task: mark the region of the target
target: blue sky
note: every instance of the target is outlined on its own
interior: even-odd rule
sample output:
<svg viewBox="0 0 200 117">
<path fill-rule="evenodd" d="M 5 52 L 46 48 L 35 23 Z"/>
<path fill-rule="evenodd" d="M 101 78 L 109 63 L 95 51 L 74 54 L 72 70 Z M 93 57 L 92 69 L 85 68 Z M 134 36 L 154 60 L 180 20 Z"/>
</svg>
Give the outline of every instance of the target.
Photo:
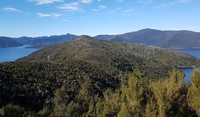
<svg viewBox="0 0 200 117">
<path fill-rule="evenodd" d="M 164 30 L 190 30 L 200 32 L 200 0 L 0 0 L 0 36 L 18 37 L 25 36 L 40 36 L 59 35 L 69 33 L 73 34 L 80 35 L 84 34 L 94 36 L 100 34 L 120 34 L 135 31 L 146 28 L 150 28 Z"/>
</svg>

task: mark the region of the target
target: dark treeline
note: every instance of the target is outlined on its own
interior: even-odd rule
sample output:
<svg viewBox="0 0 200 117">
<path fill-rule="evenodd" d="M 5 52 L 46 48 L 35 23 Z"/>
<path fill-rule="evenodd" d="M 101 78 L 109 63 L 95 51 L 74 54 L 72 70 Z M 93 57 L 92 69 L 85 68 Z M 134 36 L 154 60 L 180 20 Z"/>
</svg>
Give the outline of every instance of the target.
<svg viewBox="0 0 200 117">
<path fill-rule="evenodd" d="M 151 117 L 158 116 L 162 117 L 181 116 L 198 116 L 200 113 L 199 106 L 200 108 L 200 71 L 195 70 L 191 77 L 191 84 L 185 86 L 184 77 L 184 73 L 175 70 L 171 72 L 167 78 L 161 78 L 158 80 L 149 79 L 145 74 L 138 70 L 133 70 L 133 72 L 121 77 L 115 77 L 102 71 L 99 69 L 82 61 L 79 63 L 72 62 L 68 67 L 65 67 L 61 64 L 41 63 L 31 63 L 34 65 L 18 63 L 4 63 L 1 67 L 0 93 L 0 115 L 3 117 L 23 117 L 21 116 L 30 117 L 44 117 L 48 116 L 57 117 L 78 117 L 82 116 L 93 117 L 97 116 L 102 117 L 118 116 L 121 117 L 144 116 Z M 31 70 L 31 72 L 29 67 L 34 67 L 35 71 Z M 79 68 L 82 66 L 88 66 L 84 68 Z M 22 71 L 20 74 L 18 70 Z M 35 76 L 31 73 L 34 72 Z M 73 70 L 77 69 L 76 72 Z M 43 72 L 36 72 L 41 71 Z"/>
</svg>

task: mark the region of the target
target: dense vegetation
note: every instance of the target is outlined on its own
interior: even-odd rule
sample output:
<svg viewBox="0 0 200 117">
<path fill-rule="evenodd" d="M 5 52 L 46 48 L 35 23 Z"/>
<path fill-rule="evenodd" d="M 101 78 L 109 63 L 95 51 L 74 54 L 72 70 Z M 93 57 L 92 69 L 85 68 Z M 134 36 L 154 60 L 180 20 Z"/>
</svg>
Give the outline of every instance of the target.
<svg viewBox="0 0 200 117">
<path fill-rule="evenodd" d="M 117 88 L 119 84 L 119 79 L 118 79 L 102 70 L 96 67 L 92 64 L 79 60 L 73 60 L 64 64 L 60 64 L 40 62 L 27 62 L 7 63 L 1 64 L 0 68 L 1 74 L 0 72 L 1 81 L 0 79 L 1 101 L 1 106 L 11 102 L 15 104 L 19 104 L 24 107 L 31 109 L 35 109 L 37 110 L 41 109 L 45 101 L 48 97 L 52 97 L 55 89 L 59 88 L 65 84 L 71 96 L 76 95 L 78 90 L 82 84 L 86 80 L 91 80 L 92 83 L 95 83 L 94 91 L 97 93 L 102 95 L 102 91 L 106 89 L 107 87 L 112 88 Z"/>
<path fill-rule="evenodd" d="M 159 69 L 164 68 L 164 66 L 174 68 L 180 66 L 185 66 L 190 67 L 194 65 L 198 65 L 200 60 L 196 58 L 187 54 L 185 54 L 173 51 L 152 47 L 141 45 L 126 43 L 113 42 L 98 40 L 94 38 L 87 36 L 80 36 L 68 42 L 63 43 L 47 48 L 37 51 L 26 57 L 19 60 L 17 61 L 50 61 L 59 62 L 66 61 L 69 59 L 75 59 L 73 58 L 88 60 L 86 61 L 91 61 L 96 62 L 110 66 L 118 67 L 122 67 L 123 70 L 128 69 L 130 69 L 135 66 L 138 68 L 149 67 L 154 67 L 158 66 Z M 118 63 L 123 63 L 121 64 Z"/>
<path fill-rule="evenodd" d="M 54 78 L 52 74 L 50 81 L 50 76 L 47 80 L 44 73 L 42 78 L 36 79 L 35 78 L 40 76 L 41 74 L 31 79 L 30 77 L 26 79 L 18 78 L 7 79 L 7 81 L 13 82 L 16 85 L 7 84 L 1 85 L 1 104 L 0 115 L 6 117 L 19 116 L 49 116 L 56 117 L 54 116 L 65 117 L 90 116 L 96 117 L 97 116 L 101 117 L 116 116 L 122 117 L 141 116 L 145 116 L 149 117 L 156 116 L 182 116 L 196 116 L 200 113 L 199 109 L 200 103 L 199 104 L 200 94 L 199 85 L 200 71 L 195 71 L 191 78 L 192 80 L 192 84 L 186 86 L 184 82 L 184 74 L 179 71 L 173 71 L 168 78 L 161 79 L 157 81 L 153 81 L 145 76 L 144 74 L 137 70 L 134 72 L 120 78 L 120 82 L 117 79 L 113 80 L 109 79 L 109 84 L 103 84 L 108 81 L 98 78 L 92 78 L 93 74 L 89 74 L 82 78 L 76 74 L 75 76 L 73 71 L 71 75 L 63 76 L 55 75 L 59 77 Z M 59 71 L 55 72 L 51 73 L 54 74 Z M 4 97 L 6 94 L 8 97 Z M 28 83 L 23 83 L 23 81 Z"/>
<path fill-rule="evenodd" d="M 136 32 L 132 32 L 119 35 L 100 35 L 96 36 L 96 38 L 117 42 L 118 42 L 137 43 L 142 44 L 154 46 L 165 48 L 173 48 L 192 49 L 200 49 L 200 33 L 196 32 L 188 31 L 165 31 L 149 29 L 144 29 Z"/>
<path fill-rule="evenodd" d="M 107 116 L 122 116 L 120 117 L 129 116 L 197 116 L 199 113 L 199 103 L 195 103 L 196 100 L 199 101 L 197 97 L 199 96 L 199 77 L 200 71 L 195 71 L 192 77 L 192 85 L 185 86 L 183 73 L 175 70 L 171 73 L 167 72 L 178 66 L 190 66 L 199 64 L 199 59 L 188 55 L 162 49 L 149 47 L 141 45 L 122 43 L 112 42 L 97 40 L 91 37 L 85 36 L 81 36 L 77 38 L 65 43 L 58 44 L 48 48 L 42 49 L 30 55 L 15 62 L 1 63 L 0 66 L 0 116 L 7 117 L 19 117 L 23 116 L 27 117 L 34 116 L 71 117 L 88 116 Z"/>
</svg>

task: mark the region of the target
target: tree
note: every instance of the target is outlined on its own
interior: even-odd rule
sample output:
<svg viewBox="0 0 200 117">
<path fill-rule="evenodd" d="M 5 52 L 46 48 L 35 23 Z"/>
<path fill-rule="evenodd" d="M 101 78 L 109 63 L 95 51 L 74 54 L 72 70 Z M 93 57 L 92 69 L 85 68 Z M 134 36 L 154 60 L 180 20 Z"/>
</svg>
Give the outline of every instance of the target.
<svg viewBox="0 0 200 117">
<path fill-rule="evenodd" d="M 162 117 L 169 116 L 180 116 L 184 113 L 183 110 L 185 105 L 186 99 L 186 93 L 187 93 L 184 80 L 184 73 L 181 73 L 183 72 L 172 70 L 174 71 L 170 73 L 169 78 L 164 79 L 160 79 L 160 80 L 156 82 L 152 82 L 150 86 L 152 91 L 153 91 L 156 101 L 156 102 L 158 106 L 158 116 Z"/>
<path fill-rule="evenodd" d="M 9 104 L 5 106 L 0 109 L 1 111 L 0 110 L 0 115 L 3 117 L 23 117 L 24 113 L 25 115 L 25 110 L 19 106 L 10 104 Z"/>
<path fill-rule="evenodd" d="M 200 70 L 196 71 L 198 70 L 194 70 L 193 74 L 191 76 L 191 83 L 188 89 L 188 96 L 187 94 L 188 99 L 188 103 L 191 108 L 195 110 L 198 116 L 200 116 Z"/>
</svg>

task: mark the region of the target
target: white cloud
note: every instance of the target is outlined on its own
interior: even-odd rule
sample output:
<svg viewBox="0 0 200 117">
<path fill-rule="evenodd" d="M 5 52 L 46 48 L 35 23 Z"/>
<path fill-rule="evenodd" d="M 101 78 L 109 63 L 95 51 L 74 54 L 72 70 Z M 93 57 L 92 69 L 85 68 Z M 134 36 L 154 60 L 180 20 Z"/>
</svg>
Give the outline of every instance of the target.
<svg viewBox="0 0 200 117">
<path fill-rule="evenodd" d="M 40 17 L 48 17 L 52 15 L 50 14 L 38 13 L 36 14 Z"/>
<path fill-rule="evenodd" d="M 153 0 L 139 0 L 138 2 L 145 4 L 149 4 L 153 2 Z"/>
<path fill-rule="evenodd" d="M 152 7 L 155 9 L 159 9 L 165 7 L 167 7 L 179 4 L 186 3 L 190 2 L 192 0 L 175 0 L 177 1 L 167 3 L 165 4 L 161 4 L 160 6 Z"/>
<path fill-rule="evenodd" d="M 134 9 L 129 9 L 124 11 L 126 13 L 134 12 L 136 10 Z"/>
<path fill-rule="evenodd" d="M 8 11 L 17 12 L 21 12 L 21 11 L 15 8 L 7 7 L 2 10 Z"/>
<path fill-rule="evenodd" d="M 133 11 L 134 13 L 135 9 L 128 9 L 124 11 L 123 12 L 124 17 L 125 16 L 129 16 L 133 15 Z"/>
<path fill-rule="evenodd" d="M 101 0 L 98 0 L 96 1 L 101 2 Z"/>
<path fill-rule="evenodd" d="M 119 2 L 123 2 L 125 0 L 118 0 Z"/>
<path fill-rule="evenodd" d="M 63 14 L 53 13 L 50 15 L 55 18 L 57 18 L 63 16 Z"/>
<path fill-rule="evenodd" d="M 105 9 L 107 7 L 103 5 L 100 5 L 98 9 L 92 9 L 93 12 L 97 12 L 101 10 L 99 9 Z"/>
<path fill-rule="evenodd" d="M 54 13 L 48 14 L 42 13 L 38 13 L 36 14 L 40 17 L 50 17 L 57 18 L 61 16 L 63 16 L 63 14 Z"/>
<path fill-rule="evenodd" d="M 37 5 L 47 4 L 57 2 L 64 2 L 64 0 L 27 0 L 30 2 L 37 2 Z"/>
<path fill-rule="evenodd" d="M 80 2 L 85 4 L 89 4 L 93 1 L 91 0 L 80 0 Z"/>
<path fill-rule="evenodd" d="M 106 7 L 107 6 L 101 5 L 100 4 L 99 8 L 105 9 Z"/>
<path fill-rule="evenodd" d="M 121 11 L 121 8 L 116 8 L 118 9 L 110 10 L 109 13 L 114 14 Z"/>
<path fill-rule="evenodd" d="M 178 3 L 185 3 L 190 2 L 190 0 L 177 0 Z"/>
<path fill-rule="evenodd" d="M 78 7 L 79 3 L 77 2 L 73 2 L 75 3 L 65 4 L 57 8 L 62 9 L 70 11 L 75 11 L 79 10 L 79 5 Z"/>
</svg>

